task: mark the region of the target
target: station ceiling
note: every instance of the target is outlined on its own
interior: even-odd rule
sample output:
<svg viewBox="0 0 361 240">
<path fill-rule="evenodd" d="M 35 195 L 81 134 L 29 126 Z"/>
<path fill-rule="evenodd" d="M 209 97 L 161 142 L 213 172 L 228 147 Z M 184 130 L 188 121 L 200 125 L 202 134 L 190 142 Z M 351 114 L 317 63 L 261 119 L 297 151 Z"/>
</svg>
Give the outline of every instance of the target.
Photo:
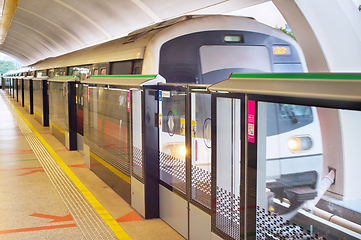
<svg viewBox="0 0 361 240">
<path fill-rule="evenodd" d="M 133 31 L 161 21 L 187 14 L 218 14 L 230 12 L 264 2 L 269 0 L 148 0 L 108 0 L 102 1 L 94 0 L 0 0 L 1 7 L 0 51 L 15 58 L 23 64 L 28 65 L 49 57 L 54 57 L 66 53 L 124 36 Z"/>
</svg>

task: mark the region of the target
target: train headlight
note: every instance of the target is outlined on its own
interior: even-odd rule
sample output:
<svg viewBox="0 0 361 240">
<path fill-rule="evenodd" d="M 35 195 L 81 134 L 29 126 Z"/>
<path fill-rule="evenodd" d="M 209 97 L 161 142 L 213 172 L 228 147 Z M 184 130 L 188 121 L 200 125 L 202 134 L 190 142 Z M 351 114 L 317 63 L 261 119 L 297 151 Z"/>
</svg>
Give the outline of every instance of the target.
<svg viewBox="0 0 361 240">
<path fill-rule="evenodd" d="M 308 150 L 312 148 L 313 144 L 313 143 L 312 139 L 308 136 L 297 136 L 290 138 L 287 144 L 289 149 L 293 152 L 307 151 Z"/>
<path fill-rule="evenodd" d="M 294 137 L 290 139 L 289 140 L 287 144 L 289 149 L 293 152 L 299 151 L 301 147 L 301 143 L 299 139 L 300 138 Z"/>
<path fill-rule="evenodd" d="M 186 151 L 186 147 L 184 145 L 181 145 L 177 146 L 177 152 L 180 157 L 181 155 L 183 159 L 185 159 Z"/>
</svg>

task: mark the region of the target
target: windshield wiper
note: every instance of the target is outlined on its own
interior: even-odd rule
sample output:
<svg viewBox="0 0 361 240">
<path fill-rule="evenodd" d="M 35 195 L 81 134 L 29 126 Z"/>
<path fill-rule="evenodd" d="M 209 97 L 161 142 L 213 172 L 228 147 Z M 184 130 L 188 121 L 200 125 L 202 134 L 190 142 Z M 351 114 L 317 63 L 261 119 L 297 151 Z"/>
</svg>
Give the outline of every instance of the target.
<svg viewBox="0 0 361 240">
<path fill-rule="evenodd" d="M 293 124 L 296 124 L 300 122 L 297 118 L 293 111 L 292 106 L 290 105 L 283 105 L 283 109 L 284 109 L 286 114 L 290 117 Z"/>
</svg>

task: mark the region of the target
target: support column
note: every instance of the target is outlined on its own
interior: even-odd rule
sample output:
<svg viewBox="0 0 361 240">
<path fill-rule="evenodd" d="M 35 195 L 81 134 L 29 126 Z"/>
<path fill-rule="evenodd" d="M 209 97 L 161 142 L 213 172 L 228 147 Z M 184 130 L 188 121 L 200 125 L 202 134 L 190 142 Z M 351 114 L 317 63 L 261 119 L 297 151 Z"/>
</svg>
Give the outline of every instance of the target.
<svg viewBox="0 0 361 240">
<path fill-rule="evenodd" d="M 76 101 L 76 84 L 77 82 L 73 80 L 69 80 L 71 81 L 67 81 L 68 87 L 68 108 L 69 128 L 69 150 L 77 150 L 77 122 Z"/>
<path fill-rule="evenodd" d="M 297 40 L 304 52 L 307 64 L 310 72 L 361 72 L 361 28 L 359 25 L 361 21 L 361 15 L 354 3 L 350 0 L 272 0 L 285 19 L 292 30 Z"/>
<path fill-rule="evenodd" d="M 361 72 L 361 28 L 359 24 L 361 23 L 361 15 L 354 3 L 350 0 L 272 0 L 287 22 L 292 30 L 297 40 L 304 52 L 307 64 L 310 72 Z M 345 200 L 361 199 L 357 192 L 352 190 L 355 187 L 353 183 L 361 181 L 361 176 L 353 169 L 360 169 L 361 165 L 357 159 L 360 147 L 355 146 L 354 140 L 357 142 L 357 131 L 361 131 L 356 123 L 361 121 L 361 115 L 357 112 L 353 112 L 340 110 L 318 109 L 318 113 L 320 120 L 323 141 L 324 171 L 323 175 L 327 175 L 328 167 L 336 167 L 336 181 L 335 185 L 331 186 L 329 193 L 334 197 Z"/>
</svg>

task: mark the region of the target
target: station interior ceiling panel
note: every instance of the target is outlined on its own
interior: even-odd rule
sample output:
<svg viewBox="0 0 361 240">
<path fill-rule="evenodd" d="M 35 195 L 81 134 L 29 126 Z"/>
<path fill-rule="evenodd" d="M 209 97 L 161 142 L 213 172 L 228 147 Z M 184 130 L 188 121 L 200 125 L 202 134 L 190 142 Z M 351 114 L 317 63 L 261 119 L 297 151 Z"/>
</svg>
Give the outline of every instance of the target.
<svg viewBox="0 0 361 240">
<path fill-rule="evenodd" d="M 187 14 L 222 14 L 264 2 L 269 0 L 172 0 L 129 0 L 125 1 L 113 0 L 101 1 L 95 0 L 0 0 L 0 4 L 2 4 L 0 40 L 0 51 L 15 58 L 24 65 L 28 65 L 50 57 L 56 56 L 124 36 L 133 31 L 152 24 Z"/>
</svg>

